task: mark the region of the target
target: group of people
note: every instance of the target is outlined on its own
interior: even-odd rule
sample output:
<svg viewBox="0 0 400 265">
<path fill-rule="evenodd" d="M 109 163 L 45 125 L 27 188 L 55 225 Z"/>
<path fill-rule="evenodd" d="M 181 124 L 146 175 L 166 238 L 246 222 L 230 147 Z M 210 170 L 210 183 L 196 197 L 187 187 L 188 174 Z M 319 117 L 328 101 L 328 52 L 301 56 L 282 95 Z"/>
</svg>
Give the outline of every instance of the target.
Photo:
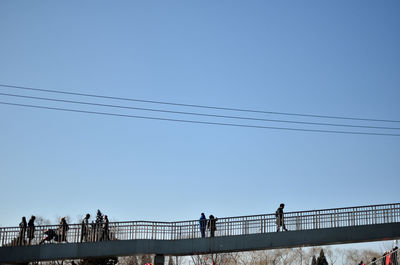
<svg viewBox="0 0 400 265">
<path fill-rule="evenodd" d="M 109 231 L 109 223 L 108 216 L 104 214 L 104 218 L 100 222 L 98 221 L 90 223 L 90 215 L 88 212 L 81 222 L 81 242 L 88 242 L 110 240 Z M 25 217 L 22 217 L 22 221 L 19 225 L 20 231 L 17 240 L 17 245 L 31 245 L 32 241 L 35 236 L 35 216 L 32 216 L 27 224 Z M 67 233 L 69 229 L 69 225 L 68 225 L 65 217 L 60 219 L 60 223 L 57 229 L 48 229 L 44 231 L 45 236 L 41 240 L 39 244 L 41 244 L 47 241 L 67 242 Z M 218 219 L 212 215 L 207 219 L 204 213 L 201 213 L 201 216 L 199 220 L 199 227 L 202 239 L 206 237 L 206 230 L 210 230 L 210 237 L 214 237 L 217 229 L 216 223 Z M 287 231 L 284 221 L 284 215 L 283 210 L 285 205 L 282 203 L 275 212 L 277 228 L 277 232 L 279 232 L 282 226 L 282 231 Z"/>
<path fill-rule="evenodd" d="M 36 218 L 35 216 L 31 216 L 31 217 L 28 223 L 26 221 L 26 217 L 22 217 L 22 220 L 20 224 L 19 223 L 20 232 L 19 230 L 19 235 L 17 240 L 17 244 L 20 245 L 25 245 L 26 243 L 25 237 L 27 237 L 29 246 L 34 237 L 35 227 L 34 222 Z"/>
<path fill-rule="evenodd" d="M 370 264 L 373 265 L 399 265 L 398 256 L 398 248 L 397 246 L 392 249 L 392 250 L 384 252 L 384 253 L 379 261 L 375 256 L 371 261 Z M 364 265 L 366 264 L 362 261 L 359 261 L 361 262 L 357 265 Z"/>
<path fill-rule="evenodd" d="M 219 220 L 212 215 L 209 216 L 209 219 L 207 219 L 204 213 L 201 213 L 201 215 L 199 221 L 199 227 L 202 239 L 203 238 L 205 238 L 206 234 L 206 229 L 210 230 L 210 237 L 214 237 L 215 235 L 215 231 L 217 230 L 216 225 L 216 221 Z M 280 232 L 280 228 L 282 227 L 282 231 L 288 231 L 288 230 L 285 225 L 284 220 L 284 215 L 283 210 L 286 204 L 282 203 L 281 203 L 279 207 L 275 212 L 277 228 L 277 232 Z"/>
<path fill-rule="evenodd" d="M 103 220 L 99 223 L 100 222 L 93 223 L 95 222 L 89 223 L 90 215 L 88 212 L 83 220 L 82 219 L 81 226 L 81 242 L 86 242 L 101 241 L 110 240 L 109 231 L 109 223 L 108 216 L 105 214 Z"/>
<path fill-rule="evenodd" d="M 49 241 L 54 240 L 58 242 L 67 242 L 67 231 L 69 230 L 69 226 L 66 221 L 66 218 L 64 217 L 63 216 L 60 220 L 60 222 L 59 226 L 57 230 L 52 229 L 48 229 L 44 231 L 45 236 L 43 238 L 39 243 L 39 244 L 43 244 L 45 241 Z"/>
<path fill-rule="evenodd" d="M 86 214 L 85 218 L 81 221 L 81 242 L 103 241 L 110 239 L 109 232 L 109 223 L 108 216 L 104 214 L 104 217 L 101 223 L 89 223 L 90 214 Z M 32 241 L 35 237 L 35 216 L 32 216 L 27 224 L 26 217 L 22 217 L 22 219 L 19 225 L 19 232 L 16 244 L 21 246 L 22 245 L 31 245 Z M 67 234 L 69 227 L 65 217 L 60 218 L 60 223 L 57 229 L 47 229 L 43 232 L 44 236 L 38 244 L 42 244 L 47 241 L 67 242 Z"/>
<path fill-rule="evenodd" d="M 201 213 L 201 216 L 199 220 L 199 226 L 202 238 L 206 238 L 205 237 L 206 228 L 210 230 L 210 237 L 214 237 L 215 236 L 216 226 L 216 220 L 217 222 L 218 218 L 216 218 L 212 215 L 210 215 L 208 221 L 204 213 Z"/>
<path fill-rule="evenodd" d="M 31 245 L 32 241 L 35 237 L 35 223 L 36 217 L 32 215 L 28 223 L 26 221 L 26 217 L 22 217 L 22 219 L 19 225 L 20 231 L 19 229 L 19 234 L 17 240 L 17 245 Z M 67 237 L 66 237 L 69 227 L 66 221 L 65 217 L 60 219 L 60 223 L 56 232 L 54 229 L 48 229 L 44 231 L 45 237 L 38 243 L 41 244 L 47 241 L 55 240 L 59 242 L 67 242 Z M 25 240 L 28 239 L 28 241 Z"/>
</svg>

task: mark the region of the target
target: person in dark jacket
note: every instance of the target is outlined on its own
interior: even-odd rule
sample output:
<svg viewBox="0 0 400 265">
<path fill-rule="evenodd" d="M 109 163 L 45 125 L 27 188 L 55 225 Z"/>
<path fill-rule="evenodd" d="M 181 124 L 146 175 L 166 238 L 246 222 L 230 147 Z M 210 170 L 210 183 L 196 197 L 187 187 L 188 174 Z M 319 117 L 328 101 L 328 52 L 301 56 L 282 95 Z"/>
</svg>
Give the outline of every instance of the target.
<svg viewBox="0 0 400 265">
<path fill-rule="evenodd" d="M 397 247 L 393 248 L 391 255 L 391 261 L 393 265 L 398 265 L 398 247 L 396 246 Z"/>
<path fill-rule="evenodd" d="M 210 237 L 214 237 L 215 236 L 216 226 L 216 221 L 219 220 L 212 215 L 210 215 L 209 218 L 208 224 L 208 228 L 210 231 Z"/>
<path fill-rule="evenodd" d="M 59 242 L 59 238 L 55 230 L 51 229 L 48 229 L 44 231 L 45 237 L 38 243 L 40 244 L 42 244 L 46 241 L 50 241 L 49 242 L 54 239 L 55 241 Z"/>
<path fill-rule="evenodd" d="M 26 218 L 24 217 L 22 217 L 22 220 L 20 224 L 19 225 L 20 230 L 19 233 L 18 241 L 18 245 L 24 245 L 25 243 L 25 238 L 26 234 L 27 226 Z"/>
<path fill-rule="evenodd" d="M 35 236 L 34 235 L 35 231 L 35 227 L 34 222 L 36 217 L 35 216 L 31 216 L 31 217 L 28 223 L 27 234 L 28 240 L 29 238 L 28 244 L 31 245 L 31 242 Z"/>
<path fill-rule="evenodd" d="M 205 238 L 205 232 L 207 224 L 207 220 L 204 213 L 201 213 L 201 216 L 199 220 L 199 228 L 201 233 L 201 237 L 204 238 Z"/>
<path fill-rule="evenodd" d="M 102 225 L 102 234 L 101 239 L 102 241 L 107 240 L 109 240 L 109 222 L 108 217 L 106 214 L 104 217 L 104 221 Z"/>
<path fill-rule="evenodd" d="M 89 221 L 90 215 L 88 212 L 85 217 L 82 221 L 81 226 L 81 242 L 87 242 L 88 240 L 90 230 L 89 227 Z"/>
<path fill-rule="evenodd" d="M 284 231 L 288 231 L 285 226 L 284 220 L 284 216 L 283 211 L 285 204 L 281 203 L 279 208 L 276 210 L 275 217 L 276 215 L 277 232 L 281 231 L 280 230 L 281 225 Z"/>
</svg>

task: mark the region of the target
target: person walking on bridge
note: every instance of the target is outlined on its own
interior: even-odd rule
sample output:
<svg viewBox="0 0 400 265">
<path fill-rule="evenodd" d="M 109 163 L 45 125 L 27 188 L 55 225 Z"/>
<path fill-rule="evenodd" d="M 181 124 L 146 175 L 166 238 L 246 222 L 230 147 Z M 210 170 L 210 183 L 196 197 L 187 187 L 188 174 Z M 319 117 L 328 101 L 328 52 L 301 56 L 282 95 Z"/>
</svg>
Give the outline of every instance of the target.
<svg viewBox="0 0 400 265">
<path fill-rule="evenodd" d="M 199 220 L 199 228 L 201 233 L 201 237 L 204 238 L 205 238 L 205 232 L 207 224 L 207 220 L 204 213 L 201 213 L 201 216 Z"/>
<path fill-rule="evenodd" d="M 85 217 L 82 221 L 81 226 L 81 242 L 85 241 L 86 242 L 88 241 L 89 231 L 89 221 L 90 215 L 88 212 Z"/>
<path fill-rule="evenodd" d="M 280 230 L 281 225 L 284 231 L 288 231 L 285 226 L 284 220 L 284 216 L 283 211 L 285 204 L 281 203 L 279 208 L 276 210 L 275 217 L 276 215 L 277 232 L 281 231 Z"/>
</svg>

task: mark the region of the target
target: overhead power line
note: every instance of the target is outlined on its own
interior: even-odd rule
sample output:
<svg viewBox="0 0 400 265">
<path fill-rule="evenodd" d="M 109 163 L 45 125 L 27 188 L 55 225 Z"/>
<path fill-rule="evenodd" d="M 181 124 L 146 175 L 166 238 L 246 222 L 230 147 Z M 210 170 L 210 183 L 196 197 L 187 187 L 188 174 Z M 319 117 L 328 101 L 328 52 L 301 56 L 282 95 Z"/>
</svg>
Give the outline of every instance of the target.
<svg viewBox="0 0 400 265">
<path fill-rule="evenodd" d="M 229 126 L 236 127 L 254 128 L 263 129 L 271 129 L 293 131 L 315 132 L 322 133 L 349 134 L 358 135 L 363 135 L 386 136 L 395 136 L 399 138 L 400 134 L 379 133 L 369 132 L 361 132 L 343 131 L 329 130 L 307 129 L 294 128 L 280 127 L 267 126 L 249 125 L 244 124 L 224 123 L 214 122 L 200 121 L 190 120 L 176 119 L 164 118 L 145 116 L 132 115 L 122 114 L 103 112 L 91 111 L 72 109 L 51 107 L 36 105 L 22 104 L 6 102 L 0 101 L 0 104 L 22 107 L 36 108 L 39 109 L 54 110 L 72 112 L 81 113 L 102 115 L 132 118 L 145 119 L 178 122 L 211 125 Z"/>
<path fill-rule="evenodd" d="M 295 121 L 288 120 L 268 119 L 256 118 L 236 116 L 220 115 L 200 113 L 190 112 L 175 111 L 155 109 L 149 108 L 143 108 L 127 106 L 116 105 L 96 103 L 79 101 L 68 100 L 51 98 L 30 96 L 14 94 L 0 92 L 0 95 L 14 97 L 33 99 L 49 101 L 56 102 L 69 103 L 85 105 L 105 107 L 125 109 L 146 111 L 176 114 L 190 115 L 206 117 L 235 119 L 256 121 L 271 122 L 287 123 L 309 125 L 329 126 L 344 127 L 354 128 L 375 129 L 400 130 L 400 127 L 367 126 L 361 125 L 340 124 L 311 122 Z"/>
<path fill-rule="evenodd" d="M 366 121 L 381 122 L 400 123 L 400 120 L 379 119 L 337 116 L 320 115 L 312 114 L 293 113 L 283 112 L 279 112 L 259 110 L 246 109 L 211 106 L 179 103 L 159 101 L 128 98 L 109 96 L 92 94 L 71 92 L 58 90 L 53 90 L 37 88 L 23 86 L 19 86 L 4 84 L 0 84 L 0 87 L 5 87 L 10 88 L 27 90 L 45 92 L 63 94 L 90 97 L 108 99 L 130 101 L 146 103 L 159 104 L 178 106 L 185 107 L 189 107 L 209 109 L 244 112 L 280 115 L 297 116 L 317 118 L 338 119 L 349 120 Z"/>
</svg>

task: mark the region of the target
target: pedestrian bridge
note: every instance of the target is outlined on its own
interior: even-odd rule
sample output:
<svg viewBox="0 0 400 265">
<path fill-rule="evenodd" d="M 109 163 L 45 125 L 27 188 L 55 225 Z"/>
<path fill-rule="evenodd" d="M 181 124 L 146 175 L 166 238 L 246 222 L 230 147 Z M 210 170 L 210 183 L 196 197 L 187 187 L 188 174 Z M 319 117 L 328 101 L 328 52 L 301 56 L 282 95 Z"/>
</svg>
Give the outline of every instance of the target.
<svg viewBox="0 0 400 265">
<path fill-rule="evenodd" d="M 366 242 L 396 239 L 400 238 L 400 203 L 388 204 L 293 212 L 284 213 L 284 220 L 289 232 L 276 232 L 276 219 L 275 214 L 269 214 L 235 217 L 219 218 L 217 222 L 217 229 L 215 237 L 201 238 L 198 220 L 170 222 L 133 221 L 129 222 L 115 222 L 109 224 L 109 240 L 105 241 L 100 240 L 102 232 L 101 228 L 93 224 L 87 242 L 81 242 L 81 224 L 71 224 L 67 235 L 68 243 L 51 242 L 39 245 L 46 229 L 58 229 L 58 226 L 36 226 L 35 237 L 30 246 L 23 245 L 18 241 L 19 227 L 8 227 L 0 228 L 0 263 L 19 263 L 37 261 L 72 259 L 113 256 L 125 256 L 143 254 L 156 254 L 155 264 L 163 264 L 163 255 L 187 255 L 285 248 Z"/>
</svg>

